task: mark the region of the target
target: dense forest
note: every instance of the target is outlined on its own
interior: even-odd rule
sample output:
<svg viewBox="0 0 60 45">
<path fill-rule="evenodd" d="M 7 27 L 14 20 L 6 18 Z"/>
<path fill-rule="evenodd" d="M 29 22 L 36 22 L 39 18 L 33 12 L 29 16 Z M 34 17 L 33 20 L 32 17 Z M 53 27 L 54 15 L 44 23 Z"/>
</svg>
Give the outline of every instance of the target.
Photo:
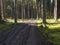
<svg viewBox="0 0 60 45">
<path fill-rule="evenodd" d="M 0 16 L 3 21 L 4 19 L 8 19 L 8 18 L 15 19 L 15 22 L 17 22 L 17 19 L 43 19 L 43 22 L 46 22 L 46 18 L 48 18 L 48 19 L 50 18 L 50 19 L 53 19 L 54 17 L 55 21 L 56 21 L 58 18 L 59 17 L 59 11 L 58 11 L 58 15 L 57 15 L 57 6 L 58 6 L 58 9 L 59 9 L 59 6 L 58 6 L 59 4 L 57 5 L 57 0 L 46 0 L 46 1 L 45 0 L 0 0 L 1 3 L 0 3 Z M 58 3 L 59 3 L 59 0 Z"/>
<path fill-rule="evenodd" d="M 60 0 L 0 0 L 0 45 L 60 45 Z"/>
<path fill-rule="evenodd" d="M 27 0 L 22 0 L 22 1 L 18 0 L 16 1 L 16 15 L 17 15 L 17 18 L 23 19 L 22 18 L 35 18 L 35 19 L 38 18 L 38 19 L 41 18 L 42 16 L 41 16 L 41 0 L 30 0 L 30 1 L 27 1 Z M 3 11 L 4 14 L 3 16 L 4 16 L 4 18 L 9 18 L 9 17 L 13 18 L 14 17 L 14 9 L 15 9 L 15 7 L 14 6 L 15 4 L 14 4 L 14 0 L 5 0 L 4 2 L 3 0 L 0 1 L 2 5 L 2 8 L 1 8 L 1 6 L 0 6 L 0 9 L 5 10 Z M 46 15 L 47 15 L 47 18 L 53 18 L 54 15 L 53 15 L 53 8 L 54 6 L 53 5 L 54 5 L 54 1 L 51 3 L 51 0 L 48 0 L 46 1 L 46 6 L 47 8 L 46 9 L 47 10 L 47 14 Z M 1 1 L 2 1 L 2 2 Z M 59 1 L 58 1 L 59 2 Z M 2 8 L 3 8 L 3 9 Z"/>
</svg>

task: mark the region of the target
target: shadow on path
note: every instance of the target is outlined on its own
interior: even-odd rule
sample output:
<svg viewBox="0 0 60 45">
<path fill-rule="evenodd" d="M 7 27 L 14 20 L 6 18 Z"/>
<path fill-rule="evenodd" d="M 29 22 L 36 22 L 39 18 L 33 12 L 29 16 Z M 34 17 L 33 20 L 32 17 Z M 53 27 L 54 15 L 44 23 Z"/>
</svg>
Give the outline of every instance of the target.
<svg viewBox="0 0 60 45">
<path fill-rule="evenodd" d="M 36 26 L 28 24 L 17 24 L 16 26 L 2 33 L 2 35 L 0 35 L 0 45 L 44 45 L 42 42 L 41 38 L 40 37 L 40 33 L 39 35 L 38 30 Z"/>
</svg>

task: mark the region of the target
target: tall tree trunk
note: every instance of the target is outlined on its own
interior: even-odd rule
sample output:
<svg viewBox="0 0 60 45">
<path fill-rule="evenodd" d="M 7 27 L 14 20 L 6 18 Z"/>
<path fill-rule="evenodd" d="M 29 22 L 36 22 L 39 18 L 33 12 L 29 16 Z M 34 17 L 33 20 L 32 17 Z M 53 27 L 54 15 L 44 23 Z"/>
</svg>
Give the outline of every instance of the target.
<svg viewBox="0 0 60 45">
<path fill-rule="evenodd" d="M 36 5 L 37 7 L 37 21 L 38 19 L 38 1 Z"/>
<path fill-rule="evenodd" d="M 5 11 L 6 7 L 6 0 L 3 0 L 3 4 L 4 12 L 4 20 L 6 16 L 5 14 L 6 10 Z"/>
<path fill-rule="evenodd" d="M 46 0 L 41 0 L 41 10 L 42 20 L 42 24 L 44 28 L 46 25 Z"/>
<path fill-rule="evenodd" d="M 25 5 L 24 7 L 24 20 L 25 18 Z"/>
<path fill-rule="evenodd" d="M 54 0 L 54 18 L 56 22 L 57 20 L 57 0 Z"/>
<path fill-rule="evenodd" d="M 24 0 L 23 5 L 23 10 L 24 20 L 25 18 L 25 0 Z"/>
<path fill-rule="evenodd" d="M 50 16 L 52 16 L 52 6 L 51 2 L 52 4 L 51 0 L 49 1 L 50 3 Z"/>
<path fill-rule="evenodd" d="M 31 2 L 31 20 L 33 16 L 33 0 Z"/>
<path fill-rule="evenodd" d="M 1 4 L 0 7 L 0 20 L 2 20 L 1 13 Z"/>
<path fill-rule="evenodd" d="M 3 21 L 4 19 L 4 4 L 3 0 L 1 0 L 1 17 Z"/>
<path fill-rule="evenodd" d="M 29 8 L 30 4 L 29 6 L 30 2 L 29 4 L 30 1 L 28 0 L 27 4 L 28 3 L 28 20 L 30 18 L 29 15 L 30 16 L 29 12 Z"/>
<path fill-rule="evenodd" d="M 21 11 L 22 19 L 24 19 L 24 13 L 23 4 L 23 0 L 22 0 L 21 5 Z"/>
<path fill-rule="evenodd" d="M 0 1 L 0 20 L 2 20 L 1 15 L 1 0 Z"/>
<path fill-rule="evenodd" d="M 15 23 L 17 23 L 17 19 L 16 10 L 16 0 L 14 0 L 14 13 Z"/>
<path fill-rule="evenodd" d="M 41 0 L 41 16 L 43 16 L 43 0 Z"/>
</svg>

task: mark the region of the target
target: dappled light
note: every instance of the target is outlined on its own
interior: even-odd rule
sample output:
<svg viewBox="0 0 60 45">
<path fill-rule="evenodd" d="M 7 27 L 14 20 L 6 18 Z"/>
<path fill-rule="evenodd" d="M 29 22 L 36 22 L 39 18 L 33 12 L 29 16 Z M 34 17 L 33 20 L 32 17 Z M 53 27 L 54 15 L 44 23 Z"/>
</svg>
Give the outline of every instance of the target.
<svg viewBox="0 0 60 45">
<path fill-rule="evenodd" d="M 60 24 L 58 23 L 54 23 L 52 24 L 46 24 L 47 27 L 44 28 L 40 25 L 42 24 L 38 24 L 41 26 L 38 26 L 40 34 L 41 33 L 43 37 L 43 38 L 47 38 L 47 42 L 49 43 L 53 43 L 50 45 L 54 44 L 52 45 L 60 45 L 59 41 L 60 43 Z M 49 45 L 49 44 L 48 43 L 48 45 Z"/>
<path fill-rule="evenodd" d="M 60 45 L 60 0 L 0 0 L 0 45 Z"/>
</svg>

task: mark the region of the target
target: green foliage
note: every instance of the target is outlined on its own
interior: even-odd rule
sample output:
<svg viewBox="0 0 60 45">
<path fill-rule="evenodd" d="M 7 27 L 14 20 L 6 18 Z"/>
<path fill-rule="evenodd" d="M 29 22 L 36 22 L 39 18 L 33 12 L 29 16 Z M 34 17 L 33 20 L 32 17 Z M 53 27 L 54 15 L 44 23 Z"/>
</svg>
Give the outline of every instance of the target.
<svg viewBox="0 0 60 45">
<path fill-rule="evenodd" d="M 1 20 L 0 19 L 0 24 L 5 24 L 6 22 L 7 21 Z"/>
<path fill-rule="evenodd" d="M 44 28 L 41 26 L 38 27 L 39 31 L 44 39 L 47 39 L 45 41 L 47 42 L 44 42 L 48 45 L 60 45 L 60 24 L 56 23 L 58 24 L 47 24 L 47 27 Z M 41 24 L 40 23 L 40 25 L 41 25 Z"/>
<path fill-rule="evenodd" d="M 0 32 L 6 31 L 8 29 L 14 26 L 16 24 L 12 23 L 8 23 L 4 24 L 0 24 Z"/>
</svg>

